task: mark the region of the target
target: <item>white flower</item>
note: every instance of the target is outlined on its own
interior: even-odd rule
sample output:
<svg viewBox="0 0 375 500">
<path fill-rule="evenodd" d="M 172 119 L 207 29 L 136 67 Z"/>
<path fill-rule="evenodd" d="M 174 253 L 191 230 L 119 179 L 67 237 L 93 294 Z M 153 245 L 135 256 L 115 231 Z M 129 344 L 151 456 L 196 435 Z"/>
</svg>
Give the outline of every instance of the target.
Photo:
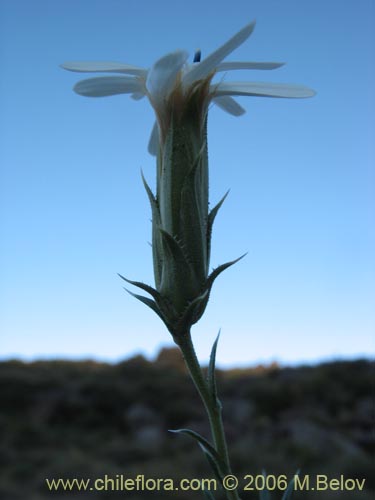
<svg viewBox="0 0 375 500">
<path fill-rule="evenodd" d="M 181 95 L 188 95 L 198 82 L 209 79 L 210 83 L 208 94 L 210 100 L 227 112 L 235 116 L 241 116 L 245 111 L 232 96 L 256 96 L 286 98 L 303 98 L 315 96 L 315 92 L 305 86 L 259 82 L 232 82 L 220 81 L 216 83 L 211 82 L 212 77 L 217 73 L 244 69 L 267 70 L 279 68 L 285 63 L 267 62 L 222 62 L 225 58 L 246 40 L 254 30 L 255 21 L 246 26 L 224 44 L 200 62 L 188 63 L 188 53 L 180 50 L 166 55 L 156 61 L 150 69 L 146 69 L 126 64 L 111 62 L 66 62 L 60 66 L 70 71 L 86 73 L 95 72 L 119 73 L 127 76 L 100 76 L 79 81 L 74 87 L 74 91 L 81 95 L 91 97 L 100 97 L 119 94 L 130 94 L 135 99 L 140 99 L 147 96 L 155 110 L 157 119 L 152 131 L 149 144 L 149 153 L 156 155 L 158 150 L 162 116 L 171 93 L 178 87 Z"/>
</svg>

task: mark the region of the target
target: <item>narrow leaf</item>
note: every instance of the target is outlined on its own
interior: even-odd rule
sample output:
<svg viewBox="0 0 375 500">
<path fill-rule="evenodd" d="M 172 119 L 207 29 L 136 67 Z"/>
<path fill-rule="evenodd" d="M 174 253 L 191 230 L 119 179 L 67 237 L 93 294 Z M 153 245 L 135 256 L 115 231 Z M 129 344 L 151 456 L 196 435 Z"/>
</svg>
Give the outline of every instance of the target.
<svg viewBox="0 0 375 500">
<path fill-rule="evenodd" d="M 179 319 L 176 327 L 183 330 L 181 331 L 185 331 L 187 329 L 184 327 L 190 327 L 198 321 L 201 316 L 199 314 L 201 310 L 202 303 L 206 304 L 207 291 L 197 297 L 192 301 L 188 305 L 183 313 Z"/>
<path fill-rule="evenodd" d="M 207 305 L 212 287 L 215 279 L 216 279 L 219 274 L 229 267 L 237 262 L 245 256 L 247 254 L 244 254 L 237 259 L 233 261 L 223 264 L 217 268 L 213 270 L 211 274 L 208 277 L 205 284 L 205 289 L 207 293 L 205 300 L 202 304 L 201 303 L 200 310 L 197 312 L 198 316 L 197 322 L 199 320 L 202 315 Z"/>
<path fill-rule="evenodd" d="M 172 303 L 177 311 L 177 317 L 180 318 L 190 300 L 195 297 L 200 291 L 201 285 L 198 281 L 195 273 L 195 269 L 185 253 L 184 245 L 166 231 L 160 228 L 159 230 L 162 237 L 164 262 L 163 267 L 163 273 L 161 290 L 165 291 L 165 294 Z"/>
<path fill-rule="evenodd" d="M 209 364 L 208 369 L 207 380 L 210 392 L 214 401 L 217 402 L 217 398 L 216 379 L 215 372 L 216 352 L 218 343 L 220 335 L 220 330 L 219 332 L 214 343 L 212 347 Z"/>
<path fill-rule="evenodd" d="M 184 434 L 189 436 L 196 440 L 200 445 L 200 446 L 204 448 L 207 454 L 209 454 L 212 459 L 216 465 L 220 474 L 225 474 L 226 467 L 225 464 L 214 447 L 202 436 L 194 431 L 187 429 L 178 429 L 176 430 L 170 430 L 170 432 Z"/>
<path fill-rule="evenodd" d="M 158 300 L 160 296 L 159 292 L 152 287 L 144 283 L 136 281 L 130 280 L 118 273 L 118 276 L 122 279 L 128 283 L 140 288 L 148 293 L 156 300 Z"/>
<path fill-rule="evenodd" d="M 206 237 L 207 245 L 207 266 L 209 265 L 211 250 L 211 241 L 213 224 L 216 216 L 219 210 L 226 198 L 229 193 L 229 189 L 222 198 L 209 213 L 208 215 L 207 226 L 207 233 Z"/>
<path fill-rule="evenodd" d="M 259 500 L 271 500 L 271 497 L 269 491 L 266 489 L 264 489 L 259 491 Z M 267 475 L 265 471 L 263 469 L 262 474 L 265 479 L 267 478 Z"/>
<path fill-rule="evenodd" d="M 229 190 L 228 190 L 221 199 L 210 212 L 209 215 L 209 219 L 211 223 L 211 227 L 216 216 L 218 211 L 222 205 L 229 193 Z"/>
<path fill-rule="evenodd" d="M 187 136 L 184 127 L 180 127 L 174 123 L 172 118 L 164 143 L 163 152 L 163 157 L 158 168 L 162 168 L 158 176 L 157 196 L 163 228 L 171 234 L 179 236 L 181 191 L 186 176 L 194 162 L 194 152 L 191 147 L 191 142 Z"/>
<path fill-rule="evenodd" d="M 188 261 L 183 249 L 180 243 L 172 236 L 168 232 L 161 228 L 159 228 L 160 233 L 162 237 L 163 247 L 168 254 L 176 263 L 180 263 L 188 266 Z"/>
<path fill-rule="evenodd" d="M 293 497 L 292 496 L 294 489 L 294 477 L 293 477 L 283 495 L 281 500 L 289 500 Z M 298 476 L 300 471 L 301 470 L 297 470 L 297 471 L 294 476 Z"/>
<path fill-rule="evenodd" d="M 210 454 L 208 453 L 207 452 L 205 448 L 199 443 L 199 445 L 201 448 L 211 468 L 212 469 L 217 480 L 222 484 L 223 474 L 221 474 L 217 465 L 213 459 L 212 459 Z"/>
<path fill-rule="evenodd" d="M 143 172 L 141 169 L 141 173 L 142 181 L 143 183 L 151 204 L 152 210 L 156 209 L 158 213 L 158 208 L 156 199 L 144 176 Z"/>
<path fill-rule="evenodd" d="M 150 202 L 152 214 L 152 242 L 153 264 L 154 271 L 155 283 L 157 287 L 160 285 L 162 273 L 162 245 L 161 238 L 159 230 L 159 226 L 161 225 L 160 213 L 158 203 L 147 182 L 142 171 L 141 172 L 142 180 Z"/>
<path fill-rule="evenodd" d="M 264 490 L 259 490 L 259 500 L 271 500 L 271 497 L 269 491 L 266 489 L 262 489 Z"/>
<path fill-rule="evenodd" d="M 207 490 L 203 490 L 204 497 L 209 500 L 215 500 L 215 498 L 211 492 Z"/>
<path fill-rule="evenodd" d="M 162 320 L 167 326 L 168 327 L 166 320 L 163 315 L 155 301 L 147 297 L 137 294 L 136 294 L 125 288 L 125 289 L 128 293 L 142 302 L 152 309 Z"/>
<path fill-rule="evenodd" d="M 210 289 L 215 279 L 225 270 L 236 263 L 243 258 L 246 254 L 247 253 L 244 254 L 238 258 L 232 261 L 230 261 L 219 266 L 215 269 L 212 272 L 208 277 L 207 280 L 207 289 Z"/>
<path fill-rule="evenodd" d="M 168 299 L 164 297 L 156 290 L 152 287 L 144 283 L 136 281 L 130 280 L 126 278 L 120 274 L 118 274 L 120 278 L 129 283 L 140 288 L 150 294 L 154 299 L 159 311 L 158 313 L 168 327 L 170 320 L 176 318 L 177 314 L 173 306 Z M 144 300 L 141 300 L 152 308 L 150 304 L 151 303 L 155 303 L 149 299 L 145 297 L 137 295 L 131 292 L 128 292 L 132 295 L 136 297 L 140 300 L 139 297 L 143 297 L 143 298 L 151 301 L 149 303 Z M 166 319 L 166 318 L 168 318 L 168 325 Z"/>
<path fill-rule="evenodd" d="M 181 191 L 180 222 L 180 230 L 179 234 L 187 251 L 188 256 L 191 262 L 193 262 L 198 276 L 204 276 L 203 280 L 207 276 L 206 233 L 208 202 L 204 203 L 207 198 L 206 188 L 201 181 L 202 176 L 201 171 L 207 168 L 200 159 L 204 157 L 201 151 L 184 181 Z"/>
</svg>

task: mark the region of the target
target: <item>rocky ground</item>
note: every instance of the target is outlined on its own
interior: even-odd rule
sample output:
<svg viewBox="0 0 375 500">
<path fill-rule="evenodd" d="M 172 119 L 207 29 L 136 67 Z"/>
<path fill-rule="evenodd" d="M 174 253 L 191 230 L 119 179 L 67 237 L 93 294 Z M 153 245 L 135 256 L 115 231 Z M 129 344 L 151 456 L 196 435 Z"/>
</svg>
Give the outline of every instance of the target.
<svg viewBox="0 0 375 500">
<path fill-rule="evenodd" d="M 28 363 L 14 361 L 0 362 L 0 498 L 6 500 L 46 500 L 50 498 L 109 499 L 115 498 L 192 499 L 203 498 L 201 493 L 120 491 L 50 492 L 46 485 L 45 478 L 88 478 L 119 477 L 134 478 L 139 474 L 152 478 L 209 478 L 211 472 L 196 443 L 185 436 L 169 433 L 167 429 L 190 428 L 209 437 L 206 419 L 199 400 L 176 350 L 163 350 L 155 363 L 139 357 L 114 365 L 86 362 L 55 361 Z M 369 361 L 359 360 L 351 362 L 334 362 L 312 367 L 280 368 L 276 366 L 218 372 L 218 382 L 234 471 L 244 487 L 246 474 L 255 475 L 266 469 L 267 474 L 292 476 L 298 468 L 301 476 L 326 475 L 330 478 L 347 478 L 366 479 L 364 491 L 296 491 L 293 499 L 337 499 L 370 500 L 374 491 L 374 366 Z M 250 491 L 241 493 L 241 499 L 257 499 L 258 495 Z M 281 500 L 282 493 L 274 491 L 272 500 Z M 223 498 L 217 491 L 215 498 Z"/>
</svg>

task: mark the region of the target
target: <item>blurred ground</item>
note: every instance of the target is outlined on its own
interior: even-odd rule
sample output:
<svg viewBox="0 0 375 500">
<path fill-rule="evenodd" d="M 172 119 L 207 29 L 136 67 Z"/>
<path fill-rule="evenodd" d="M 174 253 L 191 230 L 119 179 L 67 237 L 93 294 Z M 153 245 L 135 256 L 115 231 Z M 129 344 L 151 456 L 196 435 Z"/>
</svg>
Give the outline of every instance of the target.
<svg viewBox="0 0 375 500">
<path fill-rule="evenodd" d="M 43 500 L 51 498 L 108 499 L 165 498 L 194 499 L 202 498 L 202 493 L 148 492 L 50 492 L 46 486 L 44 478 L 96 478 L 120 475 L 134 478 L 138 474 L 158 478 L 212 477 L 211 472 L 196 443 L 185 436 L 169 433 L 168 429 L 188 427 L 209 437 L 207 422 L 195 390 L 187 376 L 178 352 L 172 349 L 161 352 L 157 361 L 151 362 L 139 357 L 114 365 L 91 362 L 54 361 L 27 363 L 12 361 L 0 363 L 0 500 Z M 365 491 L 340 492 L 336 491 L 303 491 L 294 494 L 293 499 L 338 499 L 369 500 L 374 490 L 374 365 L 364 359 L 351 362 L 333 362 L 317 366 L 280 369 L 276 366 L 218 372 L 218 381 L 233 468 L 237 476 L 260 473 L 264 469 L 270 474 L 287 474 L 289 478 L 300 468 L 302 475 L 326 474 L 331 478 L 366 478 Z M 255 493 L 240 493 L 243 499 L 259 498 Z M 281 493 L 274 493 L 272 499 L 281 500 Z"/>
</svg>

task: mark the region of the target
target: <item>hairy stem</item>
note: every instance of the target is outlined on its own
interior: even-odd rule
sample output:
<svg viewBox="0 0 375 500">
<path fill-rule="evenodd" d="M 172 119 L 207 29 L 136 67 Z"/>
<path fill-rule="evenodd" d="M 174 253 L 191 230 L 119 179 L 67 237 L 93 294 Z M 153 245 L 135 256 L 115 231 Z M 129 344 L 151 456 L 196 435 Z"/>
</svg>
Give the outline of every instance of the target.
<svg viewBox="0 0 375 500">
<path fill-rule="evenodd" d="M 228 452 L 222 419 L 220 402 L 215 398 L 213 398 L 210 392 L 205 378 L 203 374 L 198 360 L 195 351 L 192 341 L 190 331 L 184 335 L 179 337 L 178 344 L 180 348 L 191 377 L 205 407 L 209 420 L 214 445 L 216 450 L 226 465 L 226 474 L 231 474 L 231 470 Z M 229 500 L 240 500 L 237 491 L 226 491 L 226 495 Z"/>
</svg>

